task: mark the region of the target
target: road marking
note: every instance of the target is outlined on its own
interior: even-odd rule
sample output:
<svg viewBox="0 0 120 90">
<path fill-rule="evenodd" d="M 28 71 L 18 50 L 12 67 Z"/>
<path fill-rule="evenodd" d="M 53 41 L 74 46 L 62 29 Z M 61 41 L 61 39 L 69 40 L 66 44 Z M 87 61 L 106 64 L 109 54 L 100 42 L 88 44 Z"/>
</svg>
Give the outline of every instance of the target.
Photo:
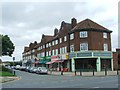
<svg viewBox="0 0 120 90">
<path fill-rule="evenodd" d="M 99 87 L 91 87 L 94 88 L 101 88 Z"/>
</svg>

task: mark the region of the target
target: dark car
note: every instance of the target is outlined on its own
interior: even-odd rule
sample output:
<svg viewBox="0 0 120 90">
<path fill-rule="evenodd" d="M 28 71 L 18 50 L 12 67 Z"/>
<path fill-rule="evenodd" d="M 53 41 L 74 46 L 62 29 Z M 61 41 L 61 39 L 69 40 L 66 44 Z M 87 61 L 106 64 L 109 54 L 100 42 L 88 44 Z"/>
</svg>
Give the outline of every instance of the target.
<svg viewBox="0 0 120 90">
<path fill-rule="evenodd" d="M 46 67 L 38 67 L 36 73 L 39 74 L 48 74 L 48 71 Z"/>
</svg>

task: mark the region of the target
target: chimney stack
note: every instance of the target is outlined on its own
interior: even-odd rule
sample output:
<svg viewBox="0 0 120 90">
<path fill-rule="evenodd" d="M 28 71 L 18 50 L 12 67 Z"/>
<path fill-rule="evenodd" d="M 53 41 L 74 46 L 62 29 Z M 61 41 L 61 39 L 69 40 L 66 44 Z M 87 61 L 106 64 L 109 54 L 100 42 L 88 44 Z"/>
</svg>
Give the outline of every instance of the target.
<svg viewBox="0 0 120 90">
<path fill-rule="evenodd" d="M 54 35 L 55 37 L 58 33 L 58 29 L 56 27 L 54 30 Z"/>
<path fill-rule="evenodd" d="M 71 21 L 72 28 L 74 28 L 77 24 L 77 20 L 74 18 L 72 18 Z"/>
</svg>

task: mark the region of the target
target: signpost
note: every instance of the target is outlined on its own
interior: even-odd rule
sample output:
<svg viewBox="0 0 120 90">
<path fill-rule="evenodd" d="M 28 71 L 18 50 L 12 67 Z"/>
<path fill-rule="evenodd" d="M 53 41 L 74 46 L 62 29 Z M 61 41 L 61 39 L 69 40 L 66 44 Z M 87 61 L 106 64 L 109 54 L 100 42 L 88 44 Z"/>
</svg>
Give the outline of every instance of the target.
<svg viewBox="0 0 120 90">
<path fill-rule="evenodd" d="M 13 57 L 13 73 L 15 76 L 14 65 L 15 57 Z"/>
</svg>

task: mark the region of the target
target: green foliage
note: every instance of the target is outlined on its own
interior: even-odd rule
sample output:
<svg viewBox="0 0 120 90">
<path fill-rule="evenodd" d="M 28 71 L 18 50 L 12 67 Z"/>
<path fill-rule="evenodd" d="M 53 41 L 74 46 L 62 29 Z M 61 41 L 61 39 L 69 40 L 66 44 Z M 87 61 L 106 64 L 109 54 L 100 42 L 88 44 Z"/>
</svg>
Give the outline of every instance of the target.
<svg viewBox="0 0 120 90">
<path fill-rule="evenodd" d="M 1 73 L 0 71 L 0 76 L 16 76 L 12 74 L 13 73 L 3 71 Z"/>
<path fill-rule="evenodd" d="M 7 56 L 12 56 L 13 52 L 15 48 L 14 44 L 12 42 L 8 36 L 9 35 L 0 35 L 0 48 L 2 48 L 2 56 L 9 55 Z M 2 40 L 3 41 L 1 41 L 1 40 Z M 2 42 L 2 45 L 1 43 Z"/>
<path fill-rule="evenodd" d="M 9 69 L 4 67 L 3 65 L 2 67 L 2 71 L 3 71 L 7 72 L 12 73 L 12 70 Z"/>
</svg>

